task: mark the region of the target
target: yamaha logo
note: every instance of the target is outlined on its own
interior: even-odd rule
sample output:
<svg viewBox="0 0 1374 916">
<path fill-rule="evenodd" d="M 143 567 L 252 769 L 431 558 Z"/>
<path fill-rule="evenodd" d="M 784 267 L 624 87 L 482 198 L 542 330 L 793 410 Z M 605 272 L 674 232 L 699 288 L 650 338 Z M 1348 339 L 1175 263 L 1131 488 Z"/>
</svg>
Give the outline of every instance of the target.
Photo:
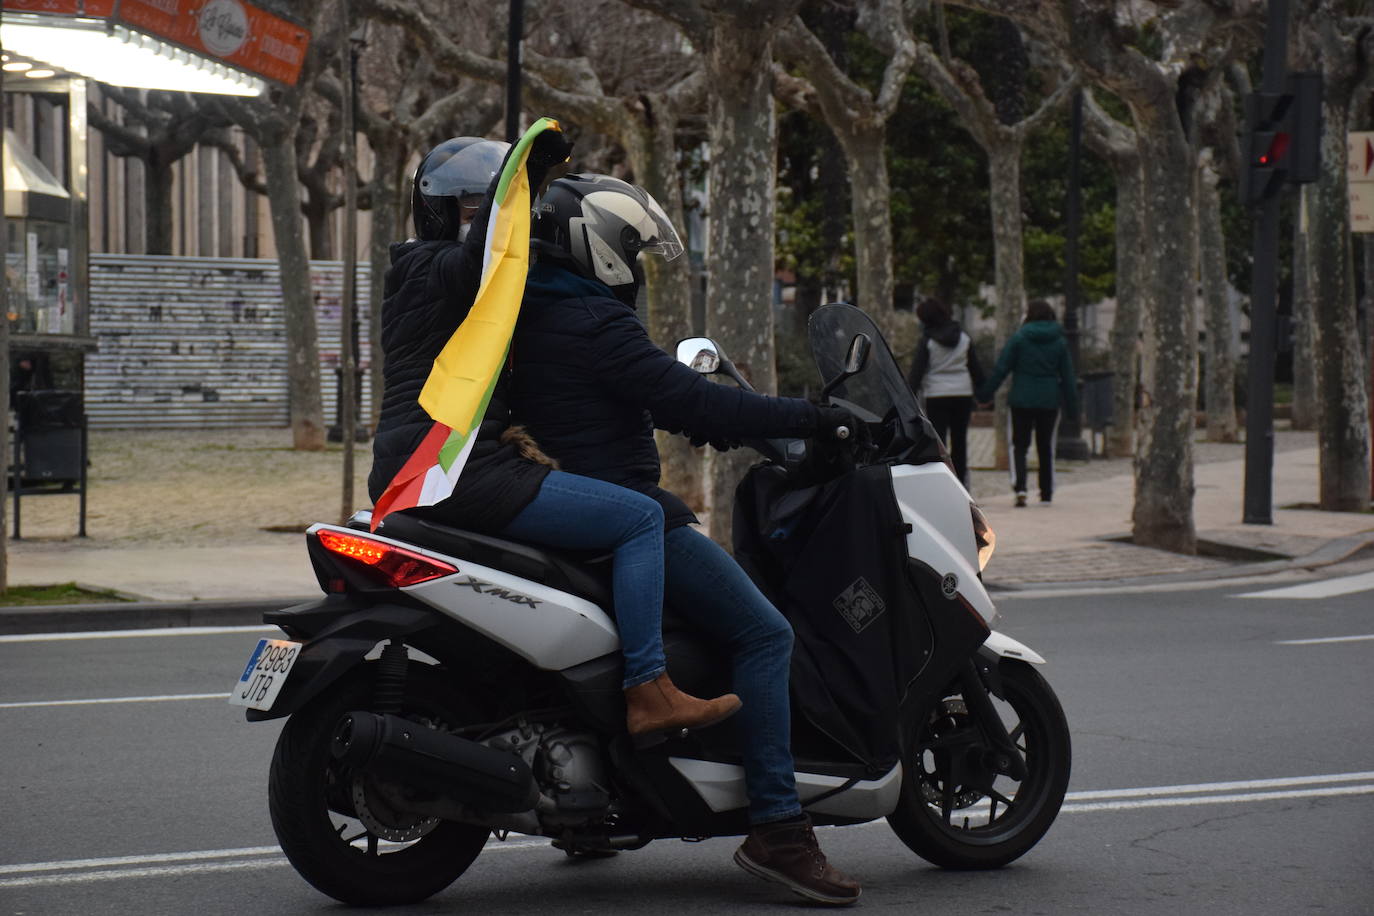
<svg viewBox="0 0 1374 916">
<path fill-rule="evenodd" d="M 947 599 L 953 600 L 957 595 L 959 582 L 958 577 L 954 574 L 950 573 L 945 575 L 942 580 L 941 586 L 943 595 Z"/>
<path fill-rule="evenodd" d="M 200 40 L 207 50 L 220 57 L 227 57 L 238 51 L 248 39 L 249 29 L 246 12 L 239 0 L 208 0 L 200 10 L 198 22 Z"/>
</svg>

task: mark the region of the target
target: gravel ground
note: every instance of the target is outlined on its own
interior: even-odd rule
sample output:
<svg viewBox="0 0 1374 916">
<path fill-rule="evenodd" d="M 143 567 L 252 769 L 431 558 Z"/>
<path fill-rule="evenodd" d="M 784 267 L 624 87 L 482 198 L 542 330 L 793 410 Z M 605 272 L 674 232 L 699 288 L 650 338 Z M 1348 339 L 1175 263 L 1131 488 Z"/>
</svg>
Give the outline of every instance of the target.
<svg viewBox="0 0 1374 916">
<path fill-rule="evenodd" d="M 225 542 L 272 541 L 269 530 L 300 529 L 313 522 L 337 520 L 342 504 L 342 446 L 333 443 L 323 452 L 293 452 L 288 429 L 232 430 L 102 430 L 91 432 L 87 546 L 129 546 L 136 543 L 196 546 Z M 23 498 L 23 533 L 26 539 L 61 539 L 73 536 L 77 529 L 77 496 L 62 495 Z M 1060 486 L 1131 473 L 1131 459 L 1097 460 L 1061 463 L 1057 470 Z M 980 500 L 1010 498 L 1005 471 L 974 470 L 973 493 Z M 370 443 L 360 443 L 355 450 L 354 506 L 368 507 L 366 479 L 371 459 Z M 1244 455 L 1244 445 L 1198 443 L 1197 462 L 1237 459 Z M 991 464 L 990 433 L 976 430 L 972 458 L 975 467 Z M 1275 448 L 1281 450 L 1312 445 L 1313 434 L 1279 430 Z"/>
</svg>

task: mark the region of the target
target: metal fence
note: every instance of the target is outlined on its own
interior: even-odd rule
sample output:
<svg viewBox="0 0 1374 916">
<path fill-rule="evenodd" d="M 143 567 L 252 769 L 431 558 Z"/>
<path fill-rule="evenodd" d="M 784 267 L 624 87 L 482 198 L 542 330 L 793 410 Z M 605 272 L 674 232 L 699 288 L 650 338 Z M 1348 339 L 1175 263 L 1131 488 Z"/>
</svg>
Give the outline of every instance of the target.
<svg viewBox="0 0 1374 916">
<path fill-rule="evenodd" d="M 288 421 L 285 331 L 277 262 L 269 260 L 92 254 L 90 258 L 91 333 L 99 340 L 99 350 L 88 355 L 85 366 L 86 408 L 91 428 L 190 428 L 284 426 Z M 343 268 L 340 261 L 312 261 L 310 267 L 318 330 L 322 389 L 326 424 L 334 424 Z M 367 316 L 369 264 L 357 265 L 358 315 Z M 360 369 L 368 367 L 367 323 L 362 316 L 359 338 Z M 362 385 L 362 417 L 370 410 L 370 392 Z"/>
</svg>

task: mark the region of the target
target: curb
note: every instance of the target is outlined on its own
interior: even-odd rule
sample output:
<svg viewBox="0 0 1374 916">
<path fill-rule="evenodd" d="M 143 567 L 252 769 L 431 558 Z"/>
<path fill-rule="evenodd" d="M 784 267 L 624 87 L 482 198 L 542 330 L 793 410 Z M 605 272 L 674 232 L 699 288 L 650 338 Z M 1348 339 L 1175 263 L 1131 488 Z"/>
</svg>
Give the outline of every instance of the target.
<svg viewBox="0 0 1374 916">
<path fill-rule="evenodd" d="M 1052 581 L 1028 583 L 999 583 L 994 580 L 987 588 L 994 593 L 1027 594 L 1039 591 L 1137 587 L 1142 586 L 1187 583 L 1212 583 L 1299 570 L 1313 570 L 1340 563 L 1368 549 L 1374 549 L 1374 533 L 1363 533 L 1335 538 L 1306 555 L 1289 559 L 1247 563 L 1239 562 L 1225 568 L 1148 576 L 1086 580 Z"/>
<path fill-rule="evenodd" d="M 201 600 L 170 602 L 128 602 L 57 605 L 18 606 L 0 609 L 0 635 L 39 633 L 56 633 L 197 626 L 232 626 L 262 624 L 262 613 L 313 600 L 315 596 L 272 599 L 232 600 Z"/>
</svg>

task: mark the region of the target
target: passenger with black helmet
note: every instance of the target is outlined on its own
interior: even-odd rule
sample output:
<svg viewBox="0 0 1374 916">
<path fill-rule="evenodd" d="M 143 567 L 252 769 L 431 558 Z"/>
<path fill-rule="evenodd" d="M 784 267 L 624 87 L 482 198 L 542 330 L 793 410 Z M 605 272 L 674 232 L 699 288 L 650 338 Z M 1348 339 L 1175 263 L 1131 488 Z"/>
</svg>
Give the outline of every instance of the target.
<svg viewBox="0 0 1374 916">
<path fill-rule="evenodd" d="M 814 902 L 850 904 L 860 895 L 859 885 L 826 862 L 797 795 L 790 744 L 789 673 L 793 635 L 790 625 L 724 550 L 690 526 L 696 517 L 678 497 L 662 489 L 653 427 L 689 434 L 694 442 L 731 443 L 750 438 L 815 436 L 855 422 L 847 410 L 817 407 L 802 399 L 768 397 L 712 382 L 678 362 L 651 341 L 634 307 L 642 281 L 638 258 L 644 251 L 670 259 L 682 253 L 680 238 L 659 205 L 643 189 L 606 175 L 582 174 L 556 179 L 535 205 L 531 267 L 513 344 L 512 413 L 567 470 L 629 488 L 656 499 L 665 517 L 666 582 L 676 610 L 733 651 L 733 686 L 744 702 L 740 716 L 751 832 L 734 857 L 749 872 L 785 885 Z"/>
<path fill-rule="evenodd" d="M 456 527 L 500 535 L 557 548 L 612 550 L 615 611 L 624 656 L 628 730 L 634 734 L 709 725 L 735 712 L 741 703 L 733 693 L 707 701 L 679 692 L 667 676 L 662 643 L 663 515 L 657 501 L 614 484 L 561 471 L 520 428 L 511 426 L 507 405 L 508 373 L 503 373 L 490 399 L 470 453 L 452 495 L 433 506 L 406 510 Z M 374 503 L 418 447 L 434 422 L 418 401 L 435 359 L 471 309 L 480 283 L 493 185 L 510 145 L 466 137 L 444 141 L 424 158 L 416 171 L 413 204 L 416 238 L 392 246 L 382 311 L 381 336 L 385 357 L 383 402 L 374 442 L 374 461 L 368 485 Z M 566 161 L 569 148 L 559 133 L 545 131 L 536 141 L 528 160 L 531 187 L 539 188 L 552 165 Z"/>
</svg>

